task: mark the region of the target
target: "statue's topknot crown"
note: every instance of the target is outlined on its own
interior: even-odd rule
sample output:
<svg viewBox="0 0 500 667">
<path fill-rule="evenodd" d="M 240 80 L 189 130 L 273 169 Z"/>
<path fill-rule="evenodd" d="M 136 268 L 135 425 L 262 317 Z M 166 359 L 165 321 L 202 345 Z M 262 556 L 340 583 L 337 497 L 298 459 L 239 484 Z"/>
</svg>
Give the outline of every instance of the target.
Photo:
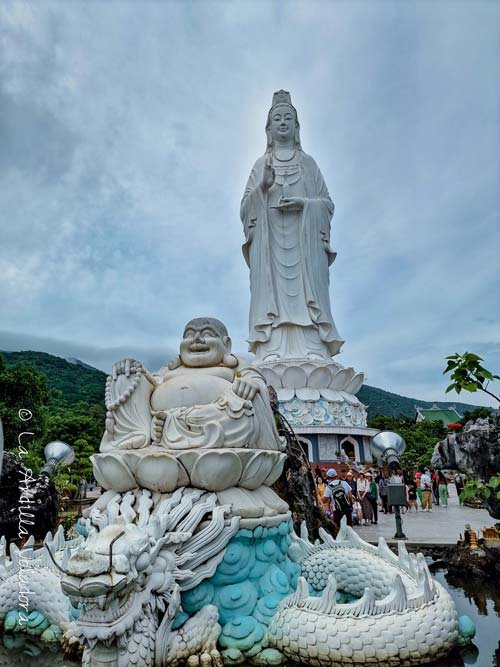
<svg viewBox="0 0 500 667">
<path fill-rule="evenodd" d="M 272 107 L 274 107 L 280 104 L 286 104 L 292 106 L 290 93 L 282 89 L 277 91 L 273 94 Z"/>
</svg>

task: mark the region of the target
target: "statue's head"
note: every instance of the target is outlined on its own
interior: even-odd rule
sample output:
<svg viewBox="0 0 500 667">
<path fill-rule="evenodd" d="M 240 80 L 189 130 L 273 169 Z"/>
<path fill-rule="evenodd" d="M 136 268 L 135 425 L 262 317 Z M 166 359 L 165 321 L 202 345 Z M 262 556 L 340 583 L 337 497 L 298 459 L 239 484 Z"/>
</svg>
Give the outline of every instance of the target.
<svg viewBox="0 0 500 667">
<path fill-rule="evenodd" d="M 179 359 L 170 364 L 170 368 L 176 368 L 180 363 L 187 367 L 200 368 L 222 365 L 233 368 L 239 364 L 235 356 L 231 354 L 231 341 L 225 326 L 221 321 L 214 318 L 194 318 L 186 325 L 180 347 Z"/>
<path fill-rule="evenodd" d="M 267 150 L 270 150 L 275 143 L 282 142 L 288 142 L 292 140 L 296 148 L 301 149 L 300 136 L 300 127 L 296 110 L 291 103 L 290 93 L 283 90 L 274 92 L 272 106 L 268 114 L 266 127 L 267 143 Z"/>
</svg>

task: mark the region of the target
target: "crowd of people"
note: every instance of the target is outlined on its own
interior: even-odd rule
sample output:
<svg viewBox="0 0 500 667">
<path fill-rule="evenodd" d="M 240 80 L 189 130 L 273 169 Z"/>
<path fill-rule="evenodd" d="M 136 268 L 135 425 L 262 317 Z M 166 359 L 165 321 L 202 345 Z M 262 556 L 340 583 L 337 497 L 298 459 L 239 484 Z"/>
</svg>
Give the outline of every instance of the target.
<svg viewBox="0 0 500 667">
<path fill-rule="evenodd" d="M 339 527 L 341 519 L 345 515 L 348 526 L 377 524 L 379 512 L 392 513 L 393 508 L 389 503 L 389 484 L 404 484 L 404 494 L 406 502 L 401 508 L 403 512 L 419 511 L 432 512 L 433 504 L 448 507 L 448 485 L 451 481 L 442 470 L 432 470 L 426 467 L 421 470 L 411 471 L 406 469 L 380 470 L 371 468 L 360 471 L 343 468 L 338 472 L 334 467 L 325 471 L 316 466 L 315 475 L 317 494 L 317 504 Z M 456 473 L 453 480 L 459 497 L 466 480 L 463 475 Z"/>
</svg>

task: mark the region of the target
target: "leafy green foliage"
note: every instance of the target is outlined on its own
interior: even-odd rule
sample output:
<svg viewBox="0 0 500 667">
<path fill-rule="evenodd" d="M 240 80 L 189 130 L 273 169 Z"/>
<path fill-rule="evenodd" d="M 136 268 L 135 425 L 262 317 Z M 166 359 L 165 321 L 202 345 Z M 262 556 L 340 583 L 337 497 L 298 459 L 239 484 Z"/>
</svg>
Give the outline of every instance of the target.
<svg viewBox="0 0 500 667">
<path fill-rule="evenodd" d="M 94 405 L 103 403 L 106 374 L 99 370 L 83 364 L 70 363 L 64 359 L 47 353 L 30 351 L 21 352 L 2 352 L 6 363 L 10 366 L 20 363 L 31 367 L 46 377 L 48 385 L 51 391 L 51 409 L 62 410 L 68 407 L 73 407 L 79 403 Z"/>
<path fill-rule="evenodd" d="M 478 480 L 468 481 L 460 495 L 461 502 L 473 499 L 487 500 L 493 497 L 500 499 L 500 474 L 491 477 L 487 483 Z"/>
<path fill-rule="evenodd" d="M 74 481 L 68 469 L 61 468 L 53 475 L 52 479 L 60 496 L 65 497 L 69 497 L 74 494 L 77 489 L 77 485 Z"/>
<path fill-rule="evenodd" d="M 478 407 L 473 410 L 464 412 L 463 416 L 458 422 L 463 426 L 469 421 L 475 421 L 480 418 L 488 418 L 492 416 L 492 411 L 490 408 L 482 407 Z"/>
<path fill-rule="evenodd" d="M 22 442 L 28 452 L 23 457 L 23 464 L 38 473 L 44 462 L 43 449 L 50 440 L 63 440 L 75 448 L 75 460 L 70 469 L 63 469 L 55 476 L 55 482 L 60 492 L 75 491 L 78 479 L 83 476 L 88 479 L 93 471 L 89 457 L 98 450 L 104 427 L 105 416 L 104 397 L 105 373 L 80 364 L 73 364 L 49 354 L 37 352 L 5 352 L 0 355 L 0 414 L 3 424 L 7 449 L 18 449 L 18 435 L 24 431 L 33 432 L 33 436 L 23 436 Z M 31 411 L 33 418 L 25 422 L 21 421 L 17 412 L 22 408 Z"/>
<path fill-rule="evenodd" d="M 24 432 L 32 434 L 20 438 L 27 448 L 46 437 L 48 418 L 48 407 L 50 393 L 46 378 L 34 369 L 19 363 L 14 366 L 8 366 L 0 354 L 0 416 L 3 424 L 5 445 L 6 450 L 12 450 L 18 447 L 20 434 Z"/>
<path fill-rule="evenodd" d="M 401 460 L 402 465 L 414 469 L 430 465 L 433 451 L 437 442 L 445 437 L 446 433 L 446 429 L 443 423 L 439 421 L 426 421 L 416 422 L 404 415 L 393 417 L 379 414 L 368 420 L 368 427 L 375 428 L 381 430 L 391 430 L 401 435 L 406 443 L 406 448 Z"/>
<path fill-rule="evenodd" d="M 75 441 L 73 445 L 75 453 L 75 460 L 70 468 L 72 479 L 78 479 L 82 478 L 89 479 L 92 473 L 92 464 L 90 460 L 90 456 L 95 453 L 94 448 L 84 438 L 80 438 Z"/>
<path fill-rule="evenodd" d="M 57 414 L 50 416 L 48 423 L 47 436 L 49 440 L 62 440 L 75 447 L 76 440 L 81 438 L 90 444 L 93 452 L 97 451 L 103 433 L 104 415 L 95 414 L 87 414 L 71 409 L 67 409 L 61 414 Z"/>
<path fill-rule="evenodd" d="M 64 530 L 66 540 L 76 538 L 78 534 L 75 528 L 75 525 L 78 519 L 78 512 L 67 512 L 62 515 L 61 519 L 61 524 Z"/>
<path fill-rule="evenodd" d="M 483 359 L 474 353 L 466 352 L 461 355 L 457 353 L 447 356 L 447 365 L 442 374 L 451 373 L 450 378 L 452 380 L 451 384 L 447 387 L 446 392 L 455 391 L 458 395 L 463 390 L 473 393 L 479 390 L 491 396 L 500 402 L 500 397 L 496 395 L 487 389 L 490 382 L 496 379 L 500 379 L 500 376 L 496 375 L 481 365 Z"/>
</svg>

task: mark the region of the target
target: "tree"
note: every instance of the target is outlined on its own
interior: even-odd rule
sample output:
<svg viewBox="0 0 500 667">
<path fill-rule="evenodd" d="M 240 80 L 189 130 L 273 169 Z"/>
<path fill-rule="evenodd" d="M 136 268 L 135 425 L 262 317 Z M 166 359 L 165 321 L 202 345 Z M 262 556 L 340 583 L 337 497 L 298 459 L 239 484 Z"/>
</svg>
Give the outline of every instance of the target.
<svg viewBox="0 0 500 667">
<path fill-rule="evenodd" d="M 0 416 L 2 420 L 4 430 L 5 448 L 11 451 L 19 446 L 18 439 L 21 433 L 26 432 L 33 433 L 33 435 L 23 437 L 23 444 L 28 449 L 35 446 L 43 441 L 46 435 L 49 397 L 50 393 L 45 376 L 32 368 L 21 363 L 14 366 L 8 366 L 0 354 Z"/>
<path fill-rule="evenodd" d="M 75 461 L 71 464 L 70 471 L 70 478 L 77 481 L 81 478 L 89 479 L 92 473 L 93 468 L 92 463 L 90 460 L 90 456 L 95 453 L 94 449 L 84 438 L 79 438 L 74 442 L 73 446 L 75 454 Z"/>
<path fill-rule="evenodd" d="M 500 379 L 500 376 L 496 375 L 481 365 L 483 359 L 474 353 L 466 352 L 461 355 L 457 353 L 447 356 L 447 365 L 442 374 L 451 373 L 450 379 L 453 381 L 446 389 L 447 393 L 453 390 L 459 395 L 463 389 L 470 392 L 482 391 L 495 399 L 500 403 L 500 397 L 488 390 L 489 383 L 495 379 Z"/>
<path fill-rule="evenodd" d="M 390 430 L 396 432 L 405 440 L 406 448 L 401 460 L 402 465 L 412 468 L 415 467 L 419 469 L 430 464 L 432 455 L 436 442 L 443 439 L 446 434 L 446 429 L 444 425 L 441 421 L 428 421 L 416 422 L 405 415 L 401 415 L 394 417 L 379 414 L 368 420 L 369 427 L 381 430 Z"/>
<path fill-rule="evenodd" d="M 488 418 L 491 416 L 492 412 L 490 408 L 480 406 L 472 410 L 464 412 L 463 417 L 457 422 L 463 426 L 469 421 L 475 421 L 480 418 Z"/>
<path fill-rule="evenodd" d="M 102 419 L 98 419 L 88 414 L 82 414 L 82 412 L 75 412 L 72 408 L 66 410 L 61 414 L 50 415 L 48 419 L 47 432 L 47 436 L 48 440 L 63 440 L 73 447 L 78 439 L 82 439 L 91 445 L 92 450 L 91 453 L 97 453 L 104 428 Z"/>
<path fill-rule="evenodd" d="M 490 477 L 489 481 L 485 483 L 481 481 L 468 481 L 460 495 L 460 501 L 480 498 L 484 503 L 486 508 L 491 516 L 496 519 L 500 519 L 500 474 Z"/>
</svg>

